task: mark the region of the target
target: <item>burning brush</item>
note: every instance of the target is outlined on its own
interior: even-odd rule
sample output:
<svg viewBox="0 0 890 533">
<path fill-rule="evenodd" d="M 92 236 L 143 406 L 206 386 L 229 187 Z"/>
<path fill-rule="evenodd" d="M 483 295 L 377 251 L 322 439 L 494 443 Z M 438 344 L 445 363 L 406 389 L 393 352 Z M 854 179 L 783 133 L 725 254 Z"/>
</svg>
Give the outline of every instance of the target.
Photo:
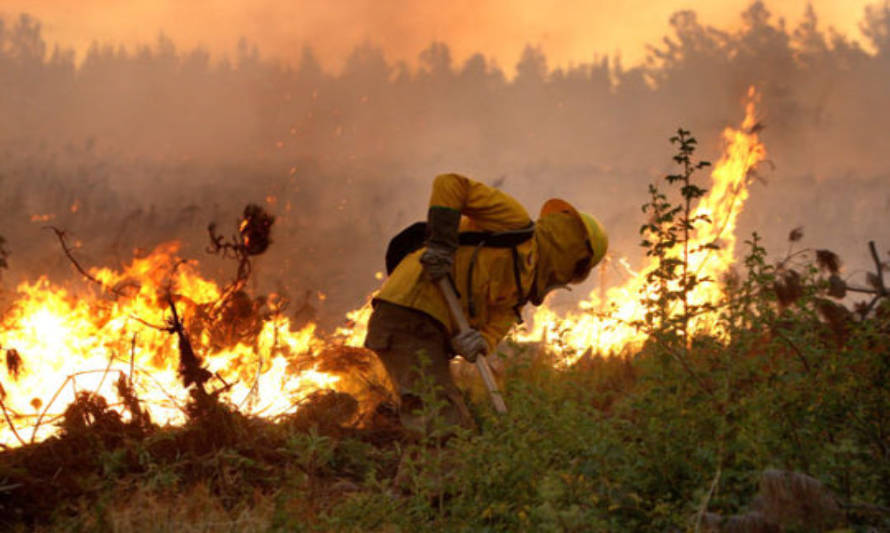
<svg viewBox="0 0 890 533">
<path fill-rule="evenodd" d="M 271 242 L 270 237 L 271 228 L 275 221 L 275 217 L 267 213 L 261 206 L 254 204 L 249 204 L 245 207 L 239 229 L 242 245 L 247 255 L 258 255 L 263 253 L 268 247 Z"/>
<path fill-rule="evenodd" d="M 248 204 L 244 209 L 242 216 L 238 224 L 238 233 L 228 242 L 216 232 L 216 223 L 209 224 L 208 228 L 211 244 L 208 248 L 208 253 L 219 254 L 237 259 L 239 263 L 237 282 L 246 280 L 250 272 L 250 257 L 262 254 L 266 251 L 271 243 L 271 229 L 276 217 L 266 212 L 264 208 L 256 204 Z"/>
<path fill-rule="evenodd" d="M 207 252 L 233 258 L 239 262 L 235 280 L 226 287 L 218 301 L 209 310 L 208 318 L 217 325 L 226 325 L 216 328 L 217 335 L 229 340 L 242 339 L 246 337 L 255 337 L 262 327 L 262 318 L 259 313 L 260 308 L 266 303 L 266 298 L 252 299 L 243 289 L 251 273 L 251 257 L 264 253 L 272 242 L 270 236 L 275 217 L 256 204 L 249 204 L 244 208 L 242 216 L 237 225 L 237 232 L 228 242 L 216 232 L 216 223 L 209 224 L 208 229 L 211 242 Z"/>
</svg>

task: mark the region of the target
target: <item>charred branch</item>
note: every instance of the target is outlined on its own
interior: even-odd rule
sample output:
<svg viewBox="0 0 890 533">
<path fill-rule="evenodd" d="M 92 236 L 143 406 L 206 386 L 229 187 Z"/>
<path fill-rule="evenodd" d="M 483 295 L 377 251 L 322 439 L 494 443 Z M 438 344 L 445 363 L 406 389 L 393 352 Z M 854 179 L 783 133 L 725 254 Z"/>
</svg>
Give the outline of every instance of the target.
<svg viewBox="0 0 890 533">
<path fill-rule="evenodd" d="M 124 296 L 124 294 L 115 288 L 106 286 L 106 285 L 87 272 L 79 263 L 73 255 L 71 250 L 67 243 L 66 238 L 67 235 L 65 231 L 53 226 L 48 226 L 44 228 L 53 231 L 58 239 L 64 253 L 75 268 L 85 279 L 101 287 L 101 288 L 118 296 Z"/>
<path fill-rule="evenodd" d="M 241 288 L 249 276 L 251 269 L 250 257 L 263 254 L 271 243 L 271 228 L 275 221 L 275 217 L 266 212 L 261 206 L 254 204 L 248 204 L 244 209 L 242 216 L 237 226 L 237 233 L 227 241 L 223 236 L 217 233 L 216 223 L 209 223 L 208 231 L 211 244 L 207 249 L 207 253 L 216 254 L 238 260 L 238 268 L 235 280 L 229 293 L 235 292 Z"/>
<path fill-rule="evenodd" d="M 4 390 L 1 383 L 0 386 L 0 410 L 1 408 L 5 419 L 7 423 L 14 435 L 21 445 L 25 445 L 25 442 L 18 432 L 9 414 L 9 412 L 5 404 L 4 399 L 6 395 L 5 388 Z"/>
<path fill-rule="evenodd" d="M 131 414 L 133 424 L 141 428 L 150 428 L 152 423 L 149 411 L 141 407 L 140 402 L 133 388 L 130 380 L 121 371 L 115 385 L 118 395 Z"/>
<path fill-rule="evenodd" d="M 875 264 L 875 273 L 867 273 L 866 279 L 871 288 L 847 287 L 849 291 L 871 294 L 874 296 L 869 303 L 858 306 L 857 311 L 865 318 L 882 298 L 890 297 L 890 293 L 885 284 L 883 273 L 885 266 L 881 261 L 876 248 L 874 241 L 869 241 L 869 247 L 870 253 Z"/>
<path fill-rule="evenodd" d="M 23 367 L 23 359 L 17 350 L 13 348 L 6 350 L 6 365 L 8 374 L 12 375 L 14 380 L 17 380 Z"/>
<path fill-rule="evenodd" d="M 172 315 L 168 321 L 167 332 L 177 335 L 180 358 L 178 372 L 183 382 L 184 387 L 188 388 L 194 384 L 201 393 L 206 394 L 204 384 L 212 377 L 211 373 L 202 366 L 202 361 L 195 353 L 187 334 L 183 323 L 179 316 L 171 293 L 167 293 L 167 299 Z"/>
<path fill-rule="evenodd" d="M 9 250 L 6 247 L 6 240 L 0 235 L 0 269 L 8 268 L 8 257 L 10 254 Z"/>
</svg>

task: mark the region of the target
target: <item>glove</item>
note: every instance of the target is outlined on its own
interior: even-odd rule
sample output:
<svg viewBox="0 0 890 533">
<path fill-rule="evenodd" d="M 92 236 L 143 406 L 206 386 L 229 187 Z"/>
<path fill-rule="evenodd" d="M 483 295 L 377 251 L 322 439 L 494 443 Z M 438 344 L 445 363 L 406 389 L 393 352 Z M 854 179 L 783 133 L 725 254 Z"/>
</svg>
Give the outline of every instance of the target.
<svg viewBox="0 0 890 533">
<path fill-rule="evenodd" d="M 457 353 L 461 355 L 469 362 L 475 362 L 478 355 L 483 354 L 487 351 L 487 346 L 486 342 L 479 331 L 475 329 L 468 329 L 454 336 L 451 341 L 453 347 Z"/>
<path fill-rule="evenodd" d="M 431 282 L 437 282 L 448 275 L 452 272 L 454 250 L 442 248 L 430 244 L 420 258 L 420 261 L 424 268 L 424 271 Z"/>
<path fill-rule="evenodd" d="M 448 275 L 452 272 L 453 258 L 459 244 L 458 230 L 461 215 L 459 211 L 444 207 L 434 206 L 429 208 L 427 222 L 427 229 L 429 234 L 426 251 L 420 256 L 420 262 L 424 266 L 424 270 L 430 281 L 435 282 Z"/>
</svg>

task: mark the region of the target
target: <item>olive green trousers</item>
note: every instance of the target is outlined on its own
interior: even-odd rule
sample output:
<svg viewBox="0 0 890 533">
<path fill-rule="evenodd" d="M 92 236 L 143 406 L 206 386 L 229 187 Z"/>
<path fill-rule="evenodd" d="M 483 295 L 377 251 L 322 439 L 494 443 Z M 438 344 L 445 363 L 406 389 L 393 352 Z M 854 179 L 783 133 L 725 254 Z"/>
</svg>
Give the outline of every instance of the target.
<svg viewBox="0 0 890 533">
<path fill-rule="evenodd" d="M 475 428 L 475 423 L 459 389 L 454 382 L 449 367 L 449 361 L 452 356 L 449 338 L 444 328 L 436 320 L 424 313 L 413 309 L 378 300 L 369 320 L 365 346 L 377 354 L 384 366 L 399 396 L 399 416 L 402 424 L 406 429 L 422 433 L 430 429 L 429 423 L 420 412 L 423 406 L 420 395 L 421 379 L 424 374 L 435 385 L 436 395 L 444 405 L 438 416 L 447 423 L 470 429 Z M 427 360 L 426 366 L 421 366 L 420 354 L 424 354 Z"/>
</svg>

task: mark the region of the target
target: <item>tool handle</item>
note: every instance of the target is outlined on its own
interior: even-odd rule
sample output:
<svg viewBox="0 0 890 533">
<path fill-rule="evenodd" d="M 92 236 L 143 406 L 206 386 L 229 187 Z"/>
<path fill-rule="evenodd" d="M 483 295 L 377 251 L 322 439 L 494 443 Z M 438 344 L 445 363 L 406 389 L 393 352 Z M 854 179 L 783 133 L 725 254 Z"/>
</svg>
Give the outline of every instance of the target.
<svg viewBox="0 0 890 533">
<path fill-rule="evenodd" d="M 490 368 L 484 354 L 478 354 L 475 361 L 476 367 L 489 393 L 492 402 L 497 412 L 502 413 L 506 413 L 507 409 L 506 405 L 494 379 Z M 451 314 L 458 326 L 458 330 L 462 332 L 470 329 L 469 322 L 464 314 L 457 296 L 449 278 L 445 276 L 438 281 L 439 287 L 449 307 Z"/>
<path fill-rule="evenodd" d="M 475 363 L 477 368 L 489 392 L 489 395 L 496 411 L 503 414 L 507 413 L 507 408 L 504 400 L 499 390 L 486 360 L 485 355 L 481 354 L 477 356 Z"/>
<path fill-rule="evenodd" d="M 438 281 L 439 287 L 448 305 L 452 316 L 457 323 L 459 332 L 462 332 L 471 329 L 468 321 L 464 314 L 456 293 L 448 277 L 443 277 Z"/>
</svg>

